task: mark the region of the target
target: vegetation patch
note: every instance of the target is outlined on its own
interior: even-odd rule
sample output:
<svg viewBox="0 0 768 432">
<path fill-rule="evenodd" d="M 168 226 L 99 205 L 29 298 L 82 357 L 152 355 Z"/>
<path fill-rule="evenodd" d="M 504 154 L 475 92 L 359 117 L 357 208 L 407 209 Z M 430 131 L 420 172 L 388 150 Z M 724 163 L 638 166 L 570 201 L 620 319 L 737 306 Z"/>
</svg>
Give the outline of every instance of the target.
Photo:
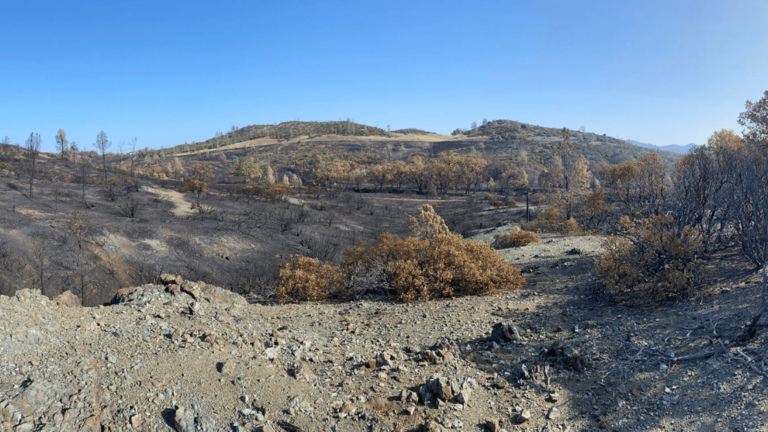
<svg viewBox="0 0 768 432">
<path fill-rule="evenodd" d="M 540 241 L 540 237 L 533 232 L 522 230 L 516 226 L 506 233 L 498 233 L 494 235 L 494 241 L 491 246 L 496 249 L 503 249 L 515 247 L 522 247 L 532 243 L 537 243 Z"/>
<path fill-rule="evenodd" d="M 679 230 L 674 220 L 665 216 L 656 216 L 651 218 L 632 221 L 627 216 L 621 219 L 622 235 L 609 237 L 605 244 L 606 252 L 595 261 L 597 275 L 601 278 L 610 293 L 622 302 L 636 304 L 655 304 L 659 302 L 690 296 L 702 282 L 702 269 L 703 239 L 699 229 L 688 227 Z"/>
</svg>

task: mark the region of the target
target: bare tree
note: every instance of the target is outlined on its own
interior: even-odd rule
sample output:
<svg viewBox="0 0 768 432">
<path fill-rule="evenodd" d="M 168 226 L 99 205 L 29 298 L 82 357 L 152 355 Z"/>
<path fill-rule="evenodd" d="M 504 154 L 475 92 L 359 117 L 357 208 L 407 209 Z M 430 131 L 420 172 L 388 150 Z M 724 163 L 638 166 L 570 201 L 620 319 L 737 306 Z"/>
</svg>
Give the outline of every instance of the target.
<svg viewBox="0 0 768 432">
<path fill-rule="evenodd" d="M 133 182 L 135 187 L 135 171 L 136 149 L 137 139 L 138 138 L 134 137 L 131 142 L 130 161 L 130 169 L 129 167 L 130 177 Z"/>
<path fill-rule="evenodd" d="M 740 137 L 730 130 L 722 130 L 713 134 L 709 139 L 707 145 L 695 148 L 675 162 L 673 190 L 674 198 L 671 202 L 680 232 L 686 226 L 701 227 L 707 251 L 712 252 L 719 248 L 728 244 L 727 239 L 730 232 L 728 222 L 734 202 L 732 187 L 737 184 L 740 149 L 743 145 Z"/>
<path fill-rule="evenodd" d="M 50 245 L 44 238 L 34 238 L 31 251 L 31 261 L 33 272 L 33 285 L 39 288 L 42 294 L 51 297 L 55 296 L 53 292 L 47 292 L 48 284 L 49 281 L 53 276 L 50 271 L 50 266 L 49 251 L 51 250 Z"/>
<path fill-rule="evenodd" d="M 55 137 L 57 148 L 60 152 L 62 161 L 66 158 L 66 153 L 69 149 L 68 142 L 66 135 L 66 133 L 63 129 L 59 129 Z"/>
<path fill-rule="evenodd" d="M 762 269 L 762 300 L 760 308 L 747 327 L 744 336 L 752 339 L 756 334 L 759 321 L 768 308 L 768 155 L 765 150 L 768 146 L 768 91 L 766 91 L 763 98 L 756 102 L 746 101 L 746 111 L 739 116 L 739 123 L 746 128 L 744 132 L 744 146 L 736 146 L 734 152 L 737 156 L 738 164 L 733 181 L 734 186 L 732 193 L 727 195 L 733 199 L 733 224 L 744 253 L 751 261 Z"/>
<path fill-rule="evenodd" d="M 747 329 L 747 336 L 751 338 L 756 335 L 758 322 L 768 307 L 768 157 L 759 147 L 747 146 L 740 150 L 739 164 L 732 193 L 733 201 L 733 224 L 744 254 L 756 265 L 762 268 L 762 303 L 760 309 L 751 322 Z"/>
<path fill-rule="evenodd" d="M 26 141 L 25 151 L 26 155 L 29 160 L 31 165 L 29 175 L 30 187 L 29 198 L 31 199 L 33 196 L 33 185 L 36 172 L 36 162 L 39 156 L 40 150 L 41 139 L 40 135 L 33 132 Z"/>
<path fill-rule="evenodd" d="M 90 181 L 91 169 L 91 163 L 90 159 L 85 152 L 80 152 L 78 159 L 78 177 L 80 182 L 82 194 L 82 201 L 84 205 L 88 206 L 86 199 L 86 188 Z"/>
<path fill-rule="evenodd" d="M 73 252 L 74 256 L 75 278 L 80 292 L 83 305 L 87 304 L 87 276 L 89 264 L 87 258 L 86 237 L 87 233 L 88 221 L 87 214 L 76 210 L 70 214 L 66 221 L 66 228 L 72 236 L 74 241 L 74 248 Z"/>
<path fill-rule="evenodd" d="M 107 178 L 106 155 L 107 150 L 112 146 L 112 142 L 108 140 L 106 133 L 102 130 L 97 134 L 97 138 L 95 144 L 94 142 L 94 147 L 98 150 L 102 157 L 103 167 L 103 179 L 106 184 Z"/>
</svg>

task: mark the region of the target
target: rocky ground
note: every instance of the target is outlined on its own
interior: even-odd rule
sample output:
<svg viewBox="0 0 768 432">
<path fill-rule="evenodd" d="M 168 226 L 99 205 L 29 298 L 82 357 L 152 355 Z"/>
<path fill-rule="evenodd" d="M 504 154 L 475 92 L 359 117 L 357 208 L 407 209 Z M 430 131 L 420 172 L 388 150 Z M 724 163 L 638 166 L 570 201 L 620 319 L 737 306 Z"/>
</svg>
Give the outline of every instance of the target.
<svg viewBox="0 0 768 432">
<path fill-rule="evenodd" d="M 212 286 L 166 275 L 164 283 L 119 291 L 113 305 L 94 308 L 77 307 L 77 299 L 66 295 L 51 301 L 34 291 L 22 290 L 13 297 L 0 297 L 0 431 L 157 431 L 416 431 L 561 431 L 614 430 L 619 431 L 768 430 L 765 378 L 755 366 L 766 350 L 760 337 L 745 348 L 731 348 L 726 337 L 745 325 L 758 289 L 749 277 L 721 290 L 714 296 L 650 311 L 618 307 L 596 291 L 590 270 L 600 238 L 547 236 L 538 244 L 503 252 L 516 265 L 523 267 L 528 286 L 492 297 L 469 297 L 406 305 L 375 297 L 350 302 L 289 305 L 249 304 L 246 299 Z M 727 348 L 715 355 L 686 359 L 718 347 L 717 339 Z"/>
</svg>

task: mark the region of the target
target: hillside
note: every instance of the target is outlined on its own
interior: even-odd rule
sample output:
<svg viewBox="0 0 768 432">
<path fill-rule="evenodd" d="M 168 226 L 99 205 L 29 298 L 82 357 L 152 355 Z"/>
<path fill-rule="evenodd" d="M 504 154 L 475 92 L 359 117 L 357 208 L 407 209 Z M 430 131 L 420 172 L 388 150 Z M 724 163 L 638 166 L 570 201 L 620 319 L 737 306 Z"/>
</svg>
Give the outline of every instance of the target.
<svg viewBox="0 0 768 432">
<path fill-rule="evenodd" d="M 197 152 L 228 151 L 246 148 L 266 147 L 265 151 L 272 151 L 275 147 L 286 148 L 301 144 L 310 144 L 303 151 L 312 152 L 325 147 L 338 150 L 355 151 L 374 151 L 390 157 L 405 159 L 414 154 L 431 155 L 446 151 L 474 152 L 491 157 L 518 154 L 524 150 L 534 163 L 543 167 L 547 164 L 562 138 L 562 129 L 537 126 L 508 120 L 495 120 L 472 130 L 451 136 L 440 135 L 414 128 L 397 130 L 392 132 L 348 121 L 330 122 L 286 122 L 275 125 L 255 125 L 244 127 L 199 143 L 185 144 L 165 149 L 140 153 L 142 157 L 156 155 L 192 154 Z M 615 164 L 628 160 L 636 160 L 652 153 L 658 153 L 668 165 L 680 157 L 677 153 L 640 147 L 619 139 L 588 132 L 570 131 L 571 140 L 578 152 L 584 155 L 590 162 Z"/>
</svg>

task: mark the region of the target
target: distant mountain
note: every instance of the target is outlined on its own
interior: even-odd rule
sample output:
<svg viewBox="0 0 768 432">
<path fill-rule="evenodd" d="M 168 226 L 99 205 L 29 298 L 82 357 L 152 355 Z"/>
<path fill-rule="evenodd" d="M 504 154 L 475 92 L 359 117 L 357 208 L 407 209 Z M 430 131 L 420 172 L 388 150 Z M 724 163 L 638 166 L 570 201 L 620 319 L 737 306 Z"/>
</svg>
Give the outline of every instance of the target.
<svg viewBox="0 0 768 432">
<path fill-rule="evenodd" d="M 525 150 L 530 160 L 538 165 L 546 166 L 547 162 L 556 151 L 558 145 L 563 139 L 563 128 L 550 128 L 508 120 L 493 120 L 469 130 L 457 130 L 452 133 L 455 137 L 465 136 L 473 140 L 482 139 L 484 146 L 483 150 L 478 150 L 484 153 L 505 149 L 518 151 Z M 658 153 L 666 164 L 671 164 L 680 157 L 680 153 L 670 152 L 658 147 L 646 148 L 632 144 L 624 140 L 601 134 L 569 130 L 570 139 L 576 150 L 584 156 L 589 161 L 595 163 L 604 162 L 612 164 L 639 159 L 650 153 Z"/>
<path fill-rule="evenodd" d="M 698 146 L 698 144 L 692 143 L 685 145 L 679 145 L 675 144 L 663 146 L 658 146 L 653 144 L 643 143 L 638 141 L 632 140 L 626 140 L 631 144 L 642 147 L 656 150 L 669 151 L 681 154 L 686 154 L 693 147 Z"/>
</svg>

